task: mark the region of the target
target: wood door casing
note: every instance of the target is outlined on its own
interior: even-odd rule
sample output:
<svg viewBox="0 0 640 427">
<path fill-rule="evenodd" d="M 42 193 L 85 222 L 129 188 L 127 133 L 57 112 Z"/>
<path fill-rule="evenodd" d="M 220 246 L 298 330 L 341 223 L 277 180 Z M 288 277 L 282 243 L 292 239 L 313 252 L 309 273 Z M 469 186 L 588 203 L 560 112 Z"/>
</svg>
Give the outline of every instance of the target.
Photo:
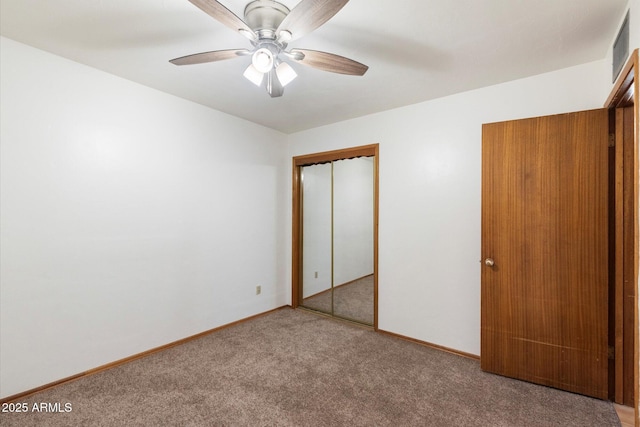
<svg viewBox="0 0 640 427">
<path fill-rule="evenodd" d="M 634 280 L 634 217 L 632 213 L 634 209 L 633 169 L 634 159 L 634 106 L 615 108 L 615 160 L 614 164 L 615 182 L 615 239 L 615 285 L 612 292 L 615 297 L 614 328 L 615 360 L 615 393 L 612 399 L 617 403 L 633 407 L 635 390 L 633 381 L 635 336 L 634 319 L 637 281 Z"/>
<path fill-rule="evenodd" d="M 640 97 L 639 49 L 635 49 L 630 55 L 609 96 L 603 105 L 616 115 L 615 131 L 616 135 L 615 149 L 616 153 L 616 224 L 615 319 L 615 342 L 616 346 L 615 371 L 615 401 L 633 406 L 635 410 L 635 426 L 640 427 L 639 387 L 640 383 L 638 375 L 640 365 L 639 348 L 638 295 L 639 245 L 640 247 L 638 210 L 639 190 L 639 163 L 640 109 L 637 101 Z"/>
<path fill-rule="evenodd" d="M 493 268 L 483 264 L 481 276 L 481 368 L 486 371 L 604 399 L 608 398 L 608 284 L 609 277 L 608 208 L 608 111 L 604 109 L 483 125 L 482 172 L 482 257 L 495 260 Z"/>
<path fill-rule="evenodd" d="M 636 309 L 637 295 L 637 281 L 634 274 L 634 246 L 636 238 L 634 231 L 634 190 L 633 186 L 634 178 L 634 107 L 628 107 L 623 110 L 622 141 L 616 141 L 616 150 L 618 150 L 618 143 L 622 142 L 622 160 L 622 184 L 623 188 L 621 201 L 622 209 L 622 236 L 620 236 L 623 252 L 619 255 L 623 258 L 622 275 L 622 292 L 623 296 L 622 309 L 623 334 L 622 336 L 623 348 L 621 352 L 616 351 L 622 360 L 622 382 L 623 396 L 622 403 L 633 407 L 635 390 L 633 379 L 634 365 L 634 349 L 635 341 L 634 314 Z"/>
</svg>

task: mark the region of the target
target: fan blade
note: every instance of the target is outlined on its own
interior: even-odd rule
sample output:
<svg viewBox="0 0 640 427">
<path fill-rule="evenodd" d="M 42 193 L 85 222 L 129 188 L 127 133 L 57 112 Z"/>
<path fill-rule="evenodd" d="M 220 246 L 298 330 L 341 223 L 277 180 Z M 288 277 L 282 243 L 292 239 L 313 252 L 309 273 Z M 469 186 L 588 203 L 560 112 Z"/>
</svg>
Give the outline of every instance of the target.
<svg viewBox="0 0 640 427">
<path fill-rule="evenodd" d="M 266 81 L 266 89 L 270 96 L 273 98 L 282 96 L 284 92 L 284 88 L 277 76 L 275 68 L 273 68 L 267 73 L 265 81 Z"/>
<path fill-rule="evenodd" d="M 314 30 L 322 25 L 336 14 L 350 0 L 302 0 L 284 19 L 279 26 L 276 32 L 276 35 L 285 30 L 292 34 L 291 40 L 297 39 Z"/>
<path fill-rule="evenodd" d="M 244 36 L 249 35 L 249 38 L 256 40 L 257 36 L 255 33 L 245 22 L 219 2 L 215 0 L 188 0 L 193 4 L 212 17 L 221 23 L 235 31 L 240 31 Z"/>
<path fill-rule="evenodd" d="M 184 56 L 168 61 L 176 65 L 188 65 L 212 62 L 230 59 L 240 56 L 251 54 L 251 51 L 244 49 L 231 49 L 229 50 L 222 50 L 206 52 Z"/>
<path fill-rule="evenodd" d="M 325 71 L 349 75 L 361 76 L 365 74 L 369 67 L 353 60 L 338 55 L 320 51 L 301 49 L 292 49 L 291 53 L 295 55 L 297 51 L 301 53 L 305 56 L 299 62 L 306 65 Z"/>
</svg>

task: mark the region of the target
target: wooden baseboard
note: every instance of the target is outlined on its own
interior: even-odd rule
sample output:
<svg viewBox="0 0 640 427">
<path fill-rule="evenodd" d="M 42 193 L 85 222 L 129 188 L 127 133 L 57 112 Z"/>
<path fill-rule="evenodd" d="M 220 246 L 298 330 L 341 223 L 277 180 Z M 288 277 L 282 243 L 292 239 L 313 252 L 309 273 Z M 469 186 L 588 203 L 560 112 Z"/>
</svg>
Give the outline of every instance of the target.
<svg viewBox="0 0 640 427">
<path fill-rule="evenodd" d="M 617 404 L 614 404 L 614 406 L 622 427 L 634 427 L 635 412 L 633 407 L 625 406 Z"/>
<path fill-rule="evenodd" d="M 378 329 L 377 332 L 391 336 L 408 341 L 422 345 L 428 347 L 441 351 L 471 359 L 479 361 L 480 357 L 476 355 L 469 353 L 464 352 L 446 347 L 423 341 L 413 338 L 390 332 Z"/>
<path fill-rule="evenodd" d="M 286 308 L 291 308 L 288 306 L 283 306 L 277 308 L 229 323 L 176 341 L 136 354 L 104 365 L 73 375 L 41 386 L 16 394 L 0 399 L 0 404 L 8 403 L 63 384 L 119 366 L 174 347 L 214 333 L 227 328 L 271 313 Z"/>
</svg>

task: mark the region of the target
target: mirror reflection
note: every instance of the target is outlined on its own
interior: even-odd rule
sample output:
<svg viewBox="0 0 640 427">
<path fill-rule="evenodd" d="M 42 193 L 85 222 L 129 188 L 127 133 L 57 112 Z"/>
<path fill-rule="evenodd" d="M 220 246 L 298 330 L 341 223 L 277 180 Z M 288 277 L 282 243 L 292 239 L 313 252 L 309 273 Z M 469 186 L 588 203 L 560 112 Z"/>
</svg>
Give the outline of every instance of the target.
<svg viewBox="0 0 640 427">
<path fill-rule="evenodd" d="M 304 166 L 302 172 L 302 306 L 335 316 L 371 325 L 374 321 L 374 264 L 373 260 L 374 200 L 374 157 L 364 157 L 336 161 L 323 164 Z"/>
</svg>

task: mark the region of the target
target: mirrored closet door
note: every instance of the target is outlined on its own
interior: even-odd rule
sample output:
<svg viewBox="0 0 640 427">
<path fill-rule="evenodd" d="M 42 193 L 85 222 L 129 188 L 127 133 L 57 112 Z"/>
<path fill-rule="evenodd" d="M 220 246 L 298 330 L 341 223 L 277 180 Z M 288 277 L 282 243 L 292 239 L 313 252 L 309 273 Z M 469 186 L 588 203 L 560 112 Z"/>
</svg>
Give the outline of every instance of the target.
<svg viewBox="0 0 640 427">
<path fill-rule="evenodd" d="M 302 307 L 368 325 L 375 325 L 376 281 L 376 265 L 375 261 L 376 247 L 376 156 L 372 155 L 338 159 L 300 166 L 298 170 L 299 237 L 298 302 Z"/>
</svg>

